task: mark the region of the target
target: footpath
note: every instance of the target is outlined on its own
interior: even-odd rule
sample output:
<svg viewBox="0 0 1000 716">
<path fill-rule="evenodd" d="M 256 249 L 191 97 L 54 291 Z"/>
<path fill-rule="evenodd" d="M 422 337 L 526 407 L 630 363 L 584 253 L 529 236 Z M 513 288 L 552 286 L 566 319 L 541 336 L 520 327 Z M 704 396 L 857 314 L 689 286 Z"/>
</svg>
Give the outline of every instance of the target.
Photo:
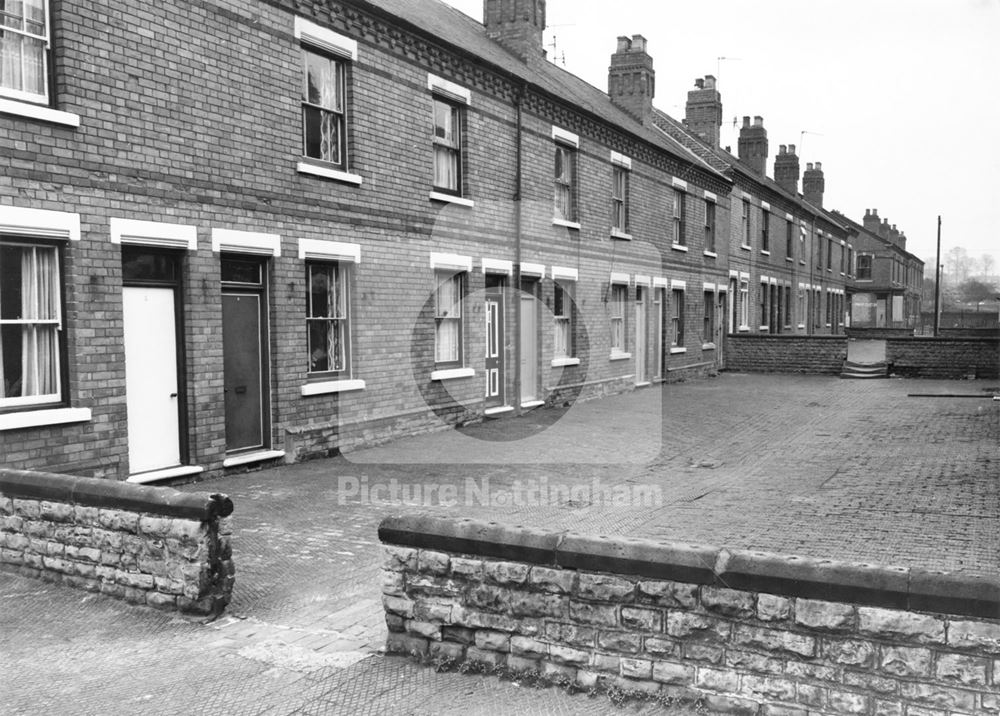
<svg viewBox="0 0 1000 716">
<path fill-rule="evenodd" d="M 330 459 L 231 476 L 183 488 L 226 492 L 235 502 L 233 521 L 237 581 L 232 604 L 219 620 L 203 624 L 106 598 L 0 572 L 0 714 L 456 714 L 461 713 L 596 714 L 610 711 L 608 699 L 435 670 L 378 652 L 384 642 L 377 526 L 383 516 L 416 510 L 541 527 L 668 540 L 983 574 L 1000 569 L 1000 405 L 988 399 L 997 386 L 983 381 L 843 381 L 835 378 L 725 374 L 712 380 L 677 384 L 452 431 L 424 435 Z M 663 712 L 648 704 L 621 713 Z M 909 397 L 910 393 L 981 397 Z"/>
</svg>

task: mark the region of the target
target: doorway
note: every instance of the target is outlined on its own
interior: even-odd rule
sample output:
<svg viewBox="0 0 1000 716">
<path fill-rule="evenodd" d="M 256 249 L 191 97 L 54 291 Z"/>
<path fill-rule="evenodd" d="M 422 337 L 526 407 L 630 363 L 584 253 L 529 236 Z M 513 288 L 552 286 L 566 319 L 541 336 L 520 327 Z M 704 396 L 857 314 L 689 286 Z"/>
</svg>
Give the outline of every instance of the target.
<svg viewBox="0 0 1000 716">
<path fill-rule="evenodd" d="M 637 286 L 636 291 L 635 314 L 635 344 L 634 348 L 635 358 L 635 385 L 648 385 L 647 344 L 647 320 L 646 289 L 642 286 Z"/>
<path fill-rule="evenodd" d="M 223 362 L 226 448 L 227 453 L 247 451 L 269 447 L 270 420 L 266 310 L 267 303 L 266 262 L 252 258 L 222 258 L 222 273 Z"/>
<path fill-rule="evenodd" d="M 124 247 L 122 253 L 123 285 L 123 327 L 129 471 L 132 475 L 176 467 L 182 464 L 186 450 L 183 427 L 184 403 L 182 353 L 179 348 L 180 322 L 180 257 L 170 252 Z"/>
<path fill-rule="evenodd" d="M 502 276 L 486 275 L 485 312 L 486 344 L 485 367 L 486 380 L 485 393 L 485 405 L 486 409 L 504 406 L 505 402 L 505 334 L 504 307 L 504 280 Z"/>
<path fill-rule="evenodd" d="M 522 404 L 536 402 L 538 398 L 538 308 L 536 299 L 534 295 L 534 283 L 520 293 L 520 384 L 520 399 Z"/>
</svg>

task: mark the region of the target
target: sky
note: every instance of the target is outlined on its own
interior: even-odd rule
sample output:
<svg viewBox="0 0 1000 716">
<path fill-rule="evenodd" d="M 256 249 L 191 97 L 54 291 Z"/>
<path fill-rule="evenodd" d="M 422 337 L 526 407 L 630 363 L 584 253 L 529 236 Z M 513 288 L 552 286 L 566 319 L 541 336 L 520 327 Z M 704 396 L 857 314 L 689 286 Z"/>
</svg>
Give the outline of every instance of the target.
<svg viewBox="0 0 1000 716">
<path fill-rule="evenodd" d="M 822 162 L 825 178 L 824 208 L 838 210 L 861 224 L 866 209 L 873 209 L 907 235 L 907 249 L 934 267 L 938 215 L 942 218 L 942 257 L 959 245 L 975 260 L 989 252 L 1000 267 L 1000 101 L 1000 0 L 699 0 L 693 3 L 676 0 L 548 0 L 545 41 L 550 57 L 578 76 L 606 92 L 608 66 L 619 35 L 646 37 L 656 73 L 654 106 L 682 120 L 687 93 L 699 76 L 716 75 L 723 105 L 722 146 L 736 147 L 742 116 L 762 116 L 769 140 L 768 176 L 773 176 L 773 161 L 780 144 L 796 144 L 803 172 L 807 162 Z M 482 22 L 483 0 L 444 0 Z"/>
</svg>

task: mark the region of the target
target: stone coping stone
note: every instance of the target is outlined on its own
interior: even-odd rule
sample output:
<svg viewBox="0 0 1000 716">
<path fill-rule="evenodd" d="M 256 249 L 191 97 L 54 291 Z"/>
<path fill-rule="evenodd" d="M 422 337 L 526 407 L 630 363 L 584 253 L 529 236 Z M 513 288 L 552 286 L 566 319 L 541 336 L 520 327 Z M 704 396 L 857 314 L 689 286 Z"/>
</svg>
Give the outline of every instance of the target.
<svg viewBox="0 0 1000 716">
<path fill-rule="evenodd" d="M 9 469 L 0 469 L 0 493 L 8 497 L 67 503 L 109 509 L 116 509 L 202 521 L 230 515 L 233 511 L 233 501 L 226 495 L 201 492 L 184 493 L 170 488 L 139 485 L 113 480 Z"/>
<path fill-rule="evenodd" d="M 745 550 L 729 550 L 716 547 L 564 532 L 552 532 L 477 520 L 421 515 L 387 516 L 379 526 L 380 541 L 399 546 L 495 558 L 540 565 L 716 586 L 740 590 L 906 610 L 995 619 L 1000 619 L 1000 578 L 886 565 L 878 565 Z"/>
</svg>

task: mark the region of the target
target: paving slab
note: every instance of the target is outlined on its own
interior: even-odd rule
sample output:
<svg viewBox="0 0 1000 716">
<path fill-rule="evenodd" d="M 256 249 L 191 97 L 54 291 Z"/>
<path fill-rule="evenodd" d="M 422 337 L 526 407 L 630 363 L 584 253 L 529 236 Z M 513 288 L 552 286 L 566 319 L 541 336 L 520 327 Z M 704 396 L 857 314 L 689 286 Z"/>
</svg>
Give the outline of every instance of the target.
<svg viewBox="0 0 1000 716">
<path fill-rule="evenodd" d="M 451 431 L 418 436 L 335 458 L 231 476 L 183 488 L 228 492 L 235 502 L 233 547 L 238 571 L 233 601 L 223 618 L 207 624 L 0 572 L 0 714 L 90 714 L 495 713 L 498 707 L 526 714 L 607 713 L 608 701 L 486 678 L 443 673 L 378 653 L 386 634 L 381 609 L 377 525 L 384 516 L 416 510 L 570 531 L 630 536 L 994 575 L 1000 566 L 1000 404 L 989 399 L 998 386 L 984 381 L 843 381 L 833 377 L 724 374 L 714 379 L 676 384 Z M 659 500 L 615 504 L 616 489 L 629 496 L 656 494 Z M 978 396 L 970 398 L 909 396 L 915 394 Z"/>
</svg>

